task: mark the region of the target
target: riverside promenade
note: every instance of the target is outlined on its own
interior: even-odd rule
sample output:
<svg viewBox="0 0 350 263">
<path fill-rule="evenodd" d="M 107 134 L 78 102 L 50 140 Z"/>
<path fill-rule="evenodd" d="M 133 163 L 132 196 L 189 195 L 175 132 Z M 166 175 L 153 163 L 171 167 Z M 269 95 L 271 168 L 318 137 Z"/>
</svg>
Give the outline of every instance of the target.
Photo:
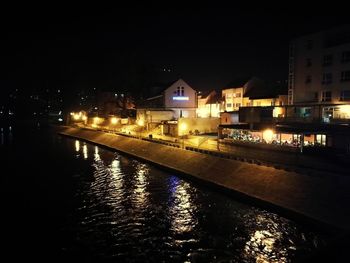
<svg viewBox="0 0 350 263">
<path fill-rule="evenodd" d="M 346 230 L 350 230 L 350 208 L 348 204 L 350 200 L 350 177 L 337 175 L 321 176 L 310 176 L 272 167 L 219 157 L 160 144 L 104 132 L 73 128 L 61 129 L 60 134 L 87 141 L 116 150 L 154 164 L 192 179 L 197 180 L 252 200 L 279 210 L 292 216 Z"/>
</svg>

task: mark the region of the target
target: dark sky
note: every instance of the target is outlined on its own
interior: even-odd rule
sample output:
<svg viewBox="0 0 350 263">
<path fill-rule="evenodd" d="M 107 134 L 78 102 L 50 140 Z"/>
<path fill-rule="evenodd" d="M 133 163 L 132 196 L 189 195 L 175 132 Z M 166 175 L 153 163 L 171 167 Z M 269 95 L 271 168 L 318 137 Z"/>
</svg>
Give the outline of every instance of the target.
<svg viewBox="0 0 350 263">
<path fill-rule="evenodd" d="M 163 68 L 170 69 L 170 73 L 159 72 L 159 78 L 166 80 L 181 76 L 197 89 L 205 89 L 220 88 L 232 80 L 243 76 L 255 76 L 268 80 L 287 80 L 288 58 L 288 43 L 293 37 L 331 27 L 346 22 L 342 17 L 340 10 L 332 10 L 328 7 L 321 10 L 315 7 L 288 3 L 278 6 L 268 6 L 249 3 L 245 5 L 232 1 L 226 5 L 220 5 L 214 1 L 209 4 L 202 2 L 195 5 L 172 1 L 168 1 L 162 5 L 149 2 L 141 5 L 136 3 L 131 6 L 61 5 L 53 5 L 3 6 L 2 11 L 2 42 L 4 46 L 1 51 L 3 74 L 1 81 L 2 89 L 46 87 L 70 87 L 99 86 L 114 87 L 126 80 L 120 80 L 126 67 L 130 76 L 135 76 L 130 71 L 138 71 L 140 66 L 159 70 Z"/>
</svg>

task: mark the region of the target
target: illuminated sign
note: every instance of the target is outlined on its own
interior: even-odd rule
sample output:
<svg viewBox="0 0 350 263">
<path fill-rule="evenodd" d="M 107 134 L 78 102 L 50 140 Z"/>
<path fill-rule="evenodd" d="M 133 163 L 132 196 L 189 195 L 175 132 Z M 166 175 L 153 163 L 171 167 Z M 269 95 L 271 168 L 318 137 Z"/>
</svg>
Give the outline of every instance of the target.
<svg viewBox="0 0 350 263">
<path fill-rule="evenodd" d="M 173 100 L 186 101 L 190 100 L 189 99 L 189 97 L 180 96 L 177 96 L 173 97 Z"/>
</svg>

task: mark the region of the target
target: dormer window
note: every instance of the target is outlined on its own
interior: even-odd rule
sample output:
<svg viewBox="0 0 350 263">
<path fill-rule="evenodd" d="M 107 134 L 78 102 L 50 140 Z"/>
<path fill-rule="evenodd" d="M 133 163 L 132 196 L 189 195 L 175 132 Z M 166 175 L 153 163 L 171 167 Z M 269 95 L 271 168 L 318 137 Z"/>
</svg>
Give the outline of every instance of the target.
<svg viewBox="0 0 350 263">
<path fill-rule="evenodd" d="M 184 96 L 184 87 L 177 87 L 177 96 Z"/>
</svg>

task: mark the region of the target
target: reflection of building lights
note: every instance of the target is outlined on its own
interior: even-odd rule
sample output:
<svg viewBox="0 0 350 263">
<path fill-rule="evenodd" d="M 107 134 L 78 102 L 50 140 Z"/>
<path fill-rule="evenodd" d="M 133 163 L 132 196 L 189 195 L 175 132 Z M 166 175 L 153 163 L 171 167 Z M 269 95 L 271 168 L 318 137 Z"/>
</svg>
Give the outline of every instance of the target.
<svg viewBox="0 0 350 263">
<path fill-rule="evenodd" d="M 77 139 L 75 142 L 75 148 L 76 152 L 79 152 L 80 148 L 80 143 Z"/>
<path fill-rule="evenodd" d="M 88 159 L 88 153 L 87 146 L 85 143 L 83 146 L 83 151 L 84 159 Z"/>
<path fill-rule="evenodd" d="M 78 114 L 74 114 L 73 116 L 74 120 L 79 120 L 80 119 L 80 115 Z"/>
<path fill-rule="evenodd" d="M 113 125 L 117 124 L 118 120 L 116 117 L 112 117 L 110 121 L 112 125 L 113 123 Z"/>
<path fill-rule="evenodd" d="M 264 130 L 263 133 L 263 139 L 267 142 L 271 142 L 273 140 L 273 136 L 274 134 L 272 130 L 270 129 L 266 129 L 268 130 Z"/>
</svg>

